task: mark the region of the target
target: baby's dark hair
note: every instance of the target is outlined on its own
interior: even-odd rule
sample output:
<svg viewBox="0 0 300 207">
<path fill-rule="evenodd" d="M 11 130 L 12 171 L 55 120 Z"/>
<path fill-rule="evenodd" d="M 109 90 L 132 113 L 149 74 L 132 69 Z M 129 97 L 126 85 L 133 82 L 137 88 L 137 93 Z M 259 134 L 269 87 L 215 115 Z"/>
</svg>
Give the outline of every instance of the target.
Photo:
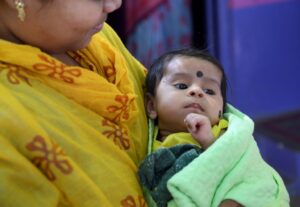
<svg viewBox="0 0 300 207">
<path fill-rule="evenodd" d="M 208 61 L 216 66 L 220 70 L 222 74 L 221 87 L 221 92 L 223 99 L 223 111 L 225 111 L 225 107 L 227 99 L 226 98 L 227 84 L 227 80 L 226 75 L 224 69 L 218 60 L 210 54 L 204 51 L 198 49 L 192 48 L 186 48 L 184 49 L 180 49 L 165 53 L 156 60 L 154 62 L 149 69 L 148 74 L 146 78 L 146 86 L 147 92 L 154 96 L 155 96 L 157 86 L 161 80 L 164 74 L 167 64 L 176 57 L 193 57 Z"/>
</svg>

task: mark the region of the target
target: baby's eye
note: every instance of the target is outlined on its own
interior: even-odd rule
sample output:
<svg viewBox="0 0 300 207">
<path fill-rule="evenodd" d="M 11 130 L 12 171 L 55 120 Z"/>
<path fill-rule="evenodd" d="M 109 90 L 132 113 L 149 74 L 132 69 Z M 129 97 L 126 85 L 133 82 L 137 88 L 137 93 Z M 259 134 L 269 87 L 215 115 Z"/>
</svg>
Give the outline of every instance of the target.
<svg viewBox="0 0 300 207">
<path fill-rule="evenodd" d="M 215 95 L 216 94 L 214 90 L 205 88 L 205 89 L 202 90 L 207 94 L 211 95 Z"/>
<path fill-rule="evenodd" d="M 174 85 L 177 89 L 183 90 L 188 88 L 188 85 L 184 83 L 178 83 Z"/>
</svg>

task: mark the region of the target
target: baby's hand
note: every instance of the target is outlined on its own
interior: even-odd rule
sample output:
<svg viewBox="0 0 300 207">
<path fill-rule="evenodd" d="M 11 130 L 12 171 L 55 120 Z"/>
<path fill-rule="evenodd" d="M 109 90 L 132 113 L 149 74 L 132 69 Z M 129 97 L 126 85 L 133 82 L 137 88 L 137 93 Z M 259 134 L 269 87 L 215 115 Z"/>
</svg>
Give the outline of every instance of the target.
<svg viewBox="0 0 300 207">
<path fill-rule="evenodd" d="M 184 122 L 186 125 L 188 130 L 196 141 L 198 141 L 201 146 L 205 149 L 206 149 L 214 142 L 214 138 L 211 129 L 211 125 L 210 120 L 206 116 L 199 114 L 194 113 L 190 113 L 185 117 Z"/>
</svg>

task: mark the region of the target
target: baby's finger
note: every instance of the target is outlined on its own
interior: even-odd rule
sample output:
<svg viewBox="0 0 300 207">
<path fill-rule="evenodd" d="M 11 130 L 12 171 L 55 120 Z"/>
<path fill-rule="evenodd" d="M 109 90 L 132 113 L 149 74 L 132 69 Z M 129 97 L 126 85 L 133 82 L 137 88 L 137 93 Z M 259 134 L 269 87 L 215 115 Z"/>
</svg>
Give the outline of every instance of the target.
<svg viewBox="0 0 300 207">
<path fill-rule="evenodd" d="M 195 120 L 190 117 L 191 118 L 188 118 L 184 119 L 184 122 L 188 130 L 192 132 L 196 131 L 196 128 L 197 122 L 195 122 Z"/>
</svg>

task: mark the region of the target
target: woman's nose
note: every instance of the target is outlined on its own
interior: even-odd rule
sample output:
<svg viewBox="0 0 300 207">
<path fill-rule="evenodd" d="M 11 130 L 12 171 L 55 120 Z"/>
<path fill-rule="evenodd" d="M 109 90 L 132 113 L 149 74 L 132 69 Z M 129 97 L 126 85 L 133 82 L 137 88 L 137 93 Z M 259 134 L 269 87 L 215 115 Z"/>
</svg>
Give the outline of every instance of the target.
<svg viewBox="0 0 300 207">
<path fill-rule="evenodd" d="M 104 6 L 103 8 L 106 13 L 110 13 L 114 11 L 120 7 L 122 3 L 122 0 L 104 0 Z"/>
<path fill-rule="evenodd" d="M 203 90 L 199 87 L 191 87 L 188 93 L 189 93 L 190 96 L 197 97 L 203 97 Z"/>
</svg>

